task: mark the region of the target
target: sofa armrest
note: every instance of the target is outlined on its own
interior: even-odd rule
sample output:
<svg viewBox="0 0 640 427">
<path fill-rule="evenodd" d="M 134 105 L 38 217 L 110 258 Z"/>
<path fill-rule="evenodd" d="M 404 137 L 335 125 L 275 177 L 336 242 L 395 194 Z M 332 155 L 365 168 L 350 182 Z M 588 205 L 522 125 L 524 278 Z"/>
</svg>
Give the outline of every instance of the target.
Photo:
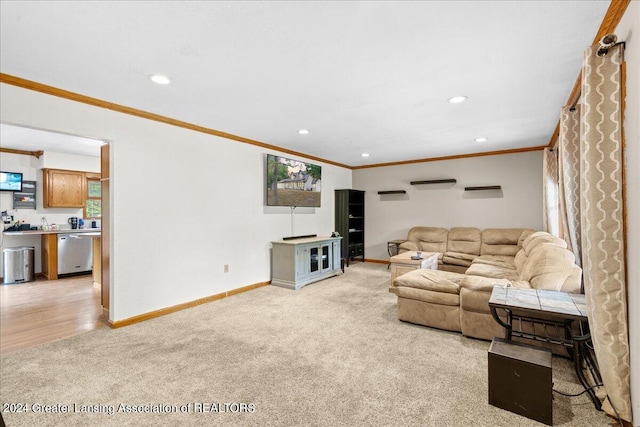
<svg viewBox="0 0 640 427">
<path fill-rule="evenodd" d="M 401 253 L 409 251 L 419 251 L 418 246 L 416 242 L 411 241 L 407 241 L 402 243 L 401 243 L 398 248 L 399 248 L 399 253 Z"/>
</svg>

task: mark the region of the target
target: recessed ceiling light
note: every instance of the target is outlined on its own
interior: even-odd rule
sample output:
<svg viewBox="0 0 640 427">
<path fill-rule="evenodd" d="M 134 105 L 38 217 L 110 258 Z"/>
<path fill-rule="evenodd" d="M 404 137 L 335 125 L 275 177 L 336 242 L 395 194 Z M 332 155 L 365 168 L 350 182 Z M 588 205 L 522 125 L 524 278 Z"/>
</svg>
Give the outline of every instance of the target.
<svg viewBox="0 0 640 427">
<path fill-rule="evenodd" d="M 299 131 L 298 129 L 298 134 L 302 135 L 306 135 L 309 134 L 309 130 L 305 129 L 300 129 Z"/>
<path fill-rule="evenodd" d="M 456 104 L 457 103 L 461 103 L 467 100 L 467 97 L 465 96 L 456 96 L 449 98 L 448 101 L 450 103 Z"/>
<path fill-rule="evenodd" d="M 155 74 L 149 76 L 149 79 L 158 84 L 160 84 L 165 85 L 170 83 L 172 81 L 167 77 L 163 75 Z"/>
<path fill-rule="evenodd" d="M 365 158 L 368 157 L 369 157 L 369 153 L 362 153 L 361 156 Z"/>
<path fill-rule="evenodd" d="M 486 137 L 477 137 L 479 138 L 475 138 L 475 141 L 479 143 L 488 141 Z"/>
</svg>

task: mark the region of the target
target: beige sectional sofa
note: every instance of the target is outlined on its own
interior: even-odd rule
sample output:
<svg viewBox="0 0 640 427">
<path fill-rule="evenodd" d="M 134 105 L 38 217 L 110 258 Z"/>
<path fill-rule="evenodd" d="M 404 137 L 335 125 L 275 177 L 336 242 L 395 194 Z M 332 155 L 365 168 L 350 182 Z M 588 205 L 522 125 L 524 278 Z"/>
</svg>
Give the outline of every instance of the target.
<svg viewBox="0 0 640 427">
<path fill-rule="evenodd" d="M 504 259 L 512 259 L 521 247 L 522 239 L 535 231 L 531 229 L 517 228 L 493 228 L 481 230 L 477 228 L 467 227 L 455 227 L 450 229 L 435 227 L 418 226 L 409 230 L 407 240 L 399 246 L 399 253 L 410 251 L 418 251 L 440 253 L 438 270 L 464 273 L 474 260 L 480 257 L 484 259 L 498 261 Z"/>
<path fill-rule="evenodd" d="M 497 285 L 562 291 L 574 293 L 580 293 L 582 270 L 576 265 L 573 253 L 567 249 L 564 241 L 547 233 L 526 229 L 491 229 L 457 228 L 447 229 L 428 227 L 414 227 L 409 232 L 408 241 L 400 246 L 401 250 L 418 250 L 441 253 L 438 270 L 416 270 L 397 277 L 389 289 L 398 296 L 398 318 L 404 321 L 442 329 L 462 332 L 466 336 L 484 339 L 492 339 L 496 336 L 503 336 L 504 331 L 491 316 L 488 303 L 493 287 Z"/>
</svg>

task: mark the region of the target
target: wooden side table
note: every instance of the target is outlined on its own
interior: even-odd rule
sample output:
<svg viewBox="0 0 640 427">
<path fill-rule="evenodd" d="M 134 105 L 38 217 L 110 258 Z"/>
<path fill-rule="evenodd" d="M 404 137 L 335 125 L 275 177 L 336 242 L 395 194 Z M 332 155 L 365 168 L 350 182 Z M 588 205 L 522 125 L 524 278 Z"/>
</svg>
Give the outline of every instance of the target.
<svg viewBox="0 0 640 427">
<path fill-rule="evenodd" d="M 431 252 L 422 252 L 422 259 L 411 259 L 418 254 L 414 251 L 410 251 L 397 255 L 390 257 L 391 281 L 391 286 L 393 286 L 393 280 L 397 277 L 410 271 L 421 269 L 426 269 L 437 270 L 438 260 L 440 254 Z"/>
</svg>

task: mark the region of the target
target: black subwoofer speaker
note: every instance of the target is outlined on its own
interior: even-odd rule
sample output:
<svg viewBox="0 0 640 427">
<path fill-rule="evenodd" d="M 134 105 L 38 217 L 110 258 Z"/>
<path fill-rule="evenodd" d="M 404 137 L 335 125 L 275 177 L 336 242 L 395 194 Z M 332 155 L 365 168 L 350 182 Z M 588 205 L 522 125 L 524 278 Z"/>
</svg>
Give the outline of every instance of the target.
<svg viewBox="0 0 640 427">
<path fill-rule="evenodd" d="M 489 404 L 529 418 L 548 425 L 552 425 L 552 369 L 551 362 L 552 356 L 550 350 L 505 340 L 495 337 L 490 346 L 488 354 L 488 370 Z"/>
</svg>

